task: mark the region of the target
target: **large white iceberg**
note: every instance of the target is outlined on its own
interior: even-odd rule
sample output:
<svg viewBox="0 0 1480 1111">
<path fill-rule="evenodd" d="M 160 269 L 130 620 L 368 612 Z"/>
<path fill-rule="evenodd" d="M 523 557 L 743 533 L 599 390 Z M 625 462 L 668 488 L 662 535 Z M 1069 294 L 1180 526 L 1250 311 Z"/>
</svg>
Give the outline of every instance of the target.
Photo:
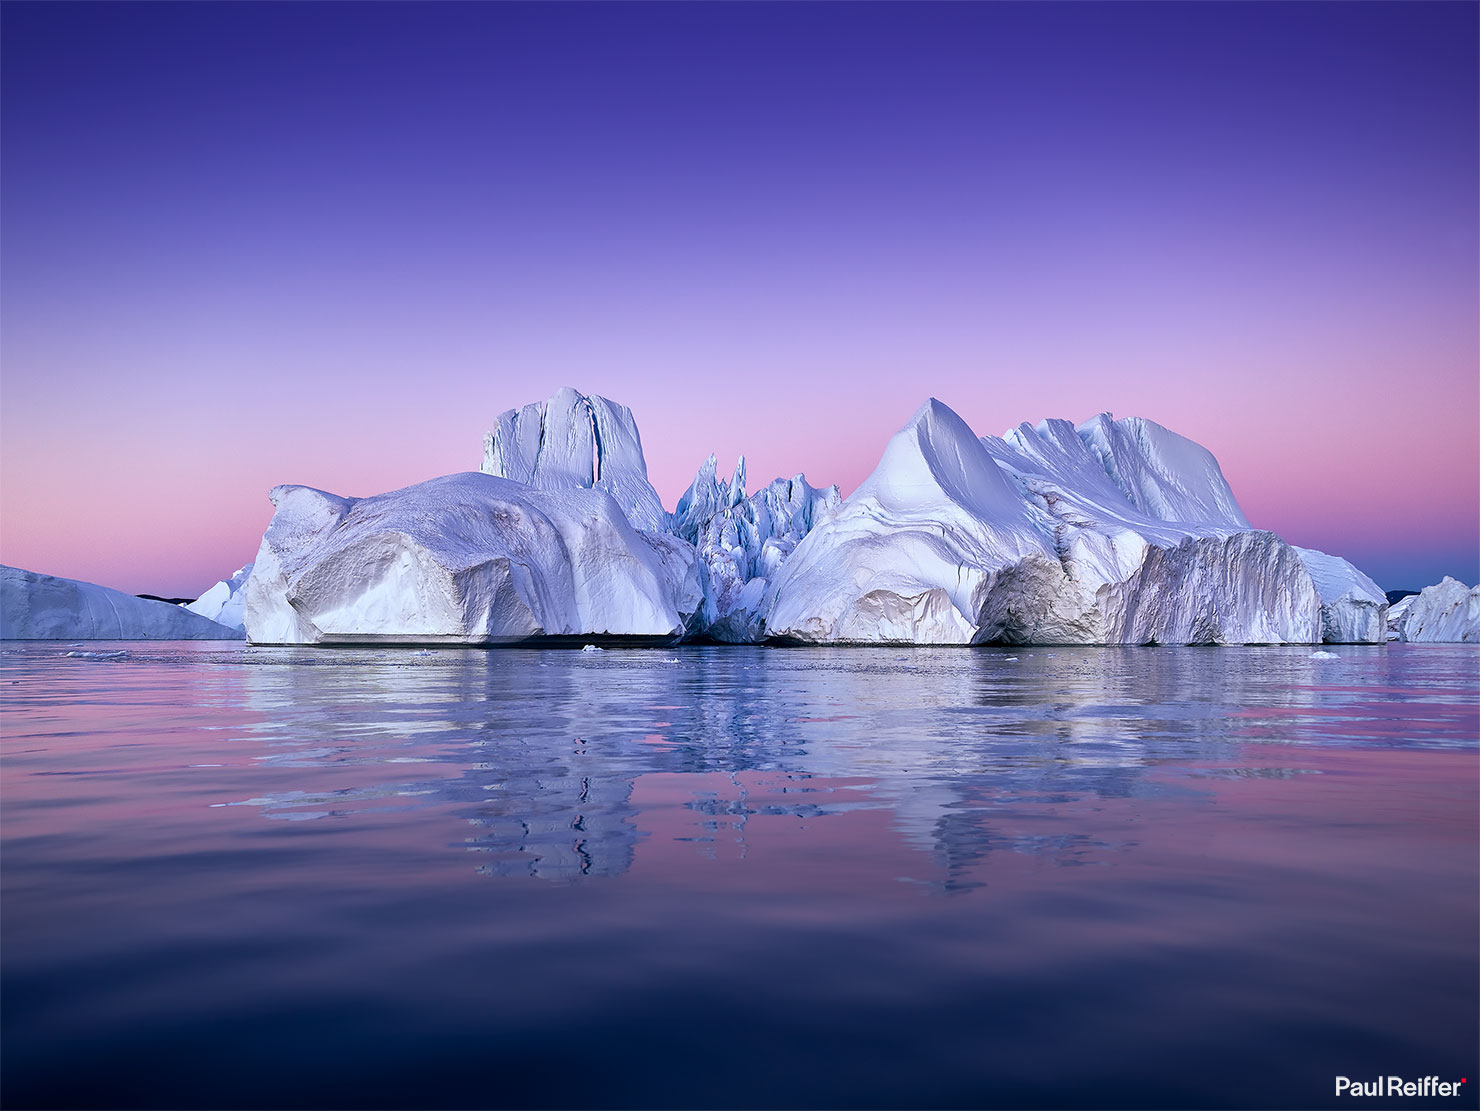
<svg viewBox="0 0 1480 1111">
<path fill-rule="evenodd" d="M 612 496 L 635 528 L 653 532 L 664 530 L 670 522 L 656 491 L 649 481 L 636 423 L 629 409 L 599 396 L 585 396 L 567 386 L 547 401 L 503 412 L 485 437 L 482 472 L 521 483 L 539 490 L 601 489 Z"/>
<path fill-rule="evenodd" d="M 214 640 L 241 639 L 242 633 L 170 603 L 141 598 L 92 583 L 58 577 L 0 565 L 0 640 Z"/>
<path fill-rule="evenodd" d="M 440 642 L 494 645 L 542 637 L 601 636 L 676 638 L 685 632 L 702 599 L 693 549 L 670 536 L 637 531 L 606 489 L 541 489 L 479 472 L 446 476 L 376 497 L 346 498 L 301 486 L 278 486 L 271 495 L 276 508 L 245 589 L 247 637 L 254 643 Z"/>
<path fill-rule="evenodd" d="M 932 398 L 889 444 L 876 470 L 842 506 L 808 534 L 777 574 L 766 630 L 772 636 L 800 642 L 1021 643 L 1318 643 L 1323 635 L 1323 598 L 1301 554 L 1272 533 L 1250 528 L 1210 452 L 1150 421 L 1100 416 L 1076 428 L 1064 420 L 1019 426 L 1000 437 L 977 438 L 956 413 Z M 1380 639 L 1381 609 L 1373 638 Z"/>
<path fill-rule="evenodd" d="M 244 630 L 245 620 L 245 602 L 244 587 L 253 569 L 253 564 L 248 563 L 236 571 L 230 578 L 220 581 L 195 600 L 184 605 L 185 609 L 218 623 L 239 630 Z"/>
<path fill-rule="evenodd" d="M 726 482 L 711 455 L 670 515 L 649 481 L 636 423 L 625 406 L 565 388 L 546 402 L 505 411 L 485 438 L 481 475 L 455 475 L 371 499 L 346 499 L 296 486 L 273 491 L 278 509 L 242 595 L 251 640 L 280 643 L 443 640 L 482 644 L 561 636 L 705 637 L 726 641 L 1102 644 L 1381 642 L 1385 634 L 1386 599 L 1371 580 L 1340 558 L 1296 547 L 1249 524 L 1210 451 L 1148 420 L 1098 416 L 1077 427 L 1058 419 L 979 439 L 954 411 L 931 399 L 889 444 L 875 472 L 844 502 L 836 487 L 815 489 L 799 474 L 746 495 L 744 457 Z"/>
<path fill-rule="evenodd" d="M 1480 643 L 1480 585 L 1470 589 L 1454 578 L 1446 576 L 1440 583 L 1423 588 L 1418 594 L 1403 598 L 1395 609 L 1401 608 L 1395 622 L 1398 638 L 1407 642 Z"/>
</svg>

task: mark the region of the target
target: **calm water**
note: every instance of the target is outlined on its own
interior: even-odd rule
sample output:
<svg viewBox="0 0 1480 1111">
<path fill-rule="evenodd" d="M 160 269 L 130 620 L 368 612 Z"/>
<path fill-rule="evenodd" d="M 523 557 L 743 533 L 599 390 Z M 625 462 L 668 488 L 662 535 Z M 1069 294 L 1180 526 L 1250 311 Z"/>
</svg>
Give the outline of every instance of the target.
<svg viewBox="0 0 1480 1111">
<path fill-rule="evenodd" d="M 1327 1106 L 1336 1075 L 1467 1078 L 1466 1094 L 1427 1105 L 1474 1107 L 1480 1084 L 1476 649 L 1449 647 L 1250 649 L 396 651 L 248 649 L 238 645 L 130 645 L 125 659 L 65 657 L 66 645 L 13 645 L 0 652 L 3 717 L 3 1098 L 6 1106 L 719 1106 Z"/>
</svg>

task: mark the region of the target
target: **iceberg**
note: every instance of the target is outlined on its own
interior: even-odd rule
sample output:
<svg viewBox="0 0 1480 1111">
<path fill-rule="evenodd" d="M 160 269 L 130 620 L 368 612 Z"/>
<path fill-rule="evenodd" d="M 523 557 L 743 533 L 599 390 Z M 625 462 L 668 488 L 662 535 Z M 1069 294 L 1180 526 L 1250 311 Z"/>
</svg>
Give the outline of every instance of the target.
<svg viewBox="0 0 1480 1111">
<path fill-rule="evenodd" d="M 1454 578 L 1446 576 L 1440 583 L 1423 588 L 1418 594 L 1405 597 L 1392 608 L 1397 611 L 1394 623 L 1399 640 L 1417 643 L 1480 643 L 1480 585 L 1470 589 Z"/>
<path fill-rule="evenodd" d="M 184 604 L 184 608 L 208 619 L 238 630 L 244 630 L 245 597 L 243 591 L 245 584 L 253 569 L 253 564 L 249 563 L 238 569 L 230 578 L 217 583 L 194 601 Z"/>
<path fill-rule="evenodd" d="M 257 644 L 350 644 L 370 642 L 500 644 L 539 638 L 608 636 L 673 640 L 685 633 L 703 600 L 693 549 L 672 537 L 636 530 L 607 488 L 544 489 L 482 472 L 447 476 L 374 497 L 346 498 L 302 486 L 279 486 L 270 495 L 276 508 L 244 590 L 246 634 Z"/>
<path fill-rule="evenodd" d="M 171 603 L 144 599 L 92 583 L 58 577 L 0 565 L 0 640 L 220 640 L 241 639 L 243 633 Z"/>
<path fill-rule="evenodd" d="M 797 642 L 1136 644 L 1318 643 L 1322 638 L 1323 600 L 1301 554 L 1274 534 L 1250 528 L 1211 452 L 1149 421 L 1098 416 L 1078 427 L 1056 419 L 979 440 L 957 413 L 932 398 L 889 443 L 876 470 L 842 505 L 803 539 L 777 575 L 767 626 L 770 636 Z"/>
<path fill-rule="evenodd" d="M 1390 603 L 1387 613 L 1387 637 L 1388 641 L 1401 640 L 1401 626 L 1405 616 L 1412 603 L 1417 599 L 1418 593 L 1406 595 L 1397 601 Z"/>
<path fill-rule="evenodd" d="M 670 514 L 649 480 L 637 425 L 628 408 L 566 387 L 544 402 L 504 411 L 484 439 L 481 474 L 453 475 L 373 498 L 350 499 L 291 485 L 273 491 L 276 512 L 251 573 L 220 584 L 192 606 L 228 620 L 239 603 L 249 638 L 258 643 L 352 643 L 387 640 L 492 644 L 553 637 L 704 638 L 727 642 L 970 644 L 1379 643 L 1387 634 L 1387 600 L 1371 579 L 1341 558 L 1291 545 L 1247 520 L 1211 451 L 1151 421 L 1101 414 L 1078 426 L 1055 419 L 980 438 L 950 409 L 932 398 L 888 444 L 874 473 L 847 499 L 796 474 L 747 495 L 745 458 L 723 479 L 711 454 Z"/>
<path fill-rule="evenodd" d="M 637 426 L 629 409 L 600 396 L 586 396 L 566 386 L 547 401 L 504 411 L 484 438 L 483 473 L 508 479 L 542 490 L 600 489 L 612 496 L 634 528 L 651 532 L 663 531 L 670 524 L 659 495 L 649 481 Z"/>
</svg>

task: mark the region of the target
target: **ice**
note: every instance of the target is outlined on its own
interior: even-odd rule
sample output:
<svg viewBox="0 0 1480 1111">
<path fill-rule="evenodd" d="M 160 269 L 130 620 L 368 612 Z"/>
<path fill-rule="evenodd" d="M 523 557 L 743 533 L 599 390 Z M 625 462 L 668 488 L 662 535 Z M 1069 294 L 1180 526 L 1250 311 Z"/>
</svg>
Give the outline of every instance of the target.
<svg viewBox="0 0 1480 1111">
<path fill-rule="evenodd" d="M 837 486 L 819 490 L 811 486 L 800 473 L 791 479 L 777 479 L 748 499 L 745 494 L 745 460 L 741 456 L 728 483 L 721 486 L 716 477 L 715 458 L 711 455 L 701 466 L 688 491 L 681 497 L 675 517 L 675 532 L 698 550 L 705 599 L 697 631 L 708 638 L 730 642 L 754 642 L 765 638 L 765 615 L 771 601 L 770 582 L 778 569 L 814 524 L 842 502 Z"/>
<path fill-rule="evenodd" d="M 1384 593 L 1373 580 L 1344 559 L 1314 550 L 1296 547 L 1296 551 L 1300 556 L 1321 598 L 1322 640 L 1327 643 L 1382 643 L 1386 638 L 1389 607 Z"/>
<path fill-rule="evenodd" d="M 276 509 L 246 587 L 246 630 L 251 642 L 271 644 L 393 642 L 505 643 L 540 637 L 597 634 L 675 639 L 685 631 L 702 599 L 692 550 L 666 537 L 638 533 L 606 489 L 542 490 L 484 473 L 448 475 L 376 497 L 350 499 L 300 486 L 280 486 L 271 493 Z"/>
<path fill-rule="evenodd" d="M 1106 413 L 1076 428 L 1061 420 L 1021 426 L 1002 437 L 977 438 L 956 413 L 932 398 L 890 442 L 875 472 L 843 505 L 804 539 L 778 573 L 768 624 L 770 635 L 803 642 L 978 643 L 1315 643 L 1321 641 L 1322 599 L 1298 552 L 1273 534 L 1250 528 L 1210 452 L 1146 420 L 1113 421 Z"/>
<path fill-rule="evenodd" d="M 193 602 L 185 604 L 184 608 L 223 625 L 244 631 L 245 598 L 243 588 L 253 569 L 253 564 L 249 563 L 238 569 L 229 579 L 220 581 Z"/>
<path fill-rule="evenodd" d="M 67 579 L 0 565 L 0 639 L 84 641 L 109 640 L 214 640 L 241 639 L 242 633 L 170 603 L 141 598 L 92 583 Z"/>
<path fill-rule="evenodd" d="M 1139 510 L 1150 517 L 1173 522 L 1207 524 L 1246 529 L 1250 527 L 1211 451 L 1147 419 L 1134 417 L 1115 421 L 1109 413 L 1101 413 L 1076 429 L 1122 494 Z"/>
<path fill-rule="evenodd" d="M 566 387 L 545 402 L 503 412 L 485 439 L 482 476 L 449 476 L 377 498 L 354 500 L 297 487 L 278 488 L 278 510 L 244 590 L 251 639 L 280 643 L 441 639 L 480 643 L 591 633 L 750 642 L 953 644 L 1374 643 L 1385 638 L 1386 599 L 1370 579 L 1340 557 L 1293 547 L 1272 533 L 1251 528 L 1211 451 L 1151 421 L 1100 414 L 1078 426 L 1054 419 L 980 439 L 954 411 L 932 398 L 888 444 L 876 469 L 845 503 L 836 487 L 817 489 L 800 474 L 747 495 L 744 456 L 723 480 L 711 454 L 670 515 L 648 480 L 639 433 L 629 409 Z M 226 616 L 234 591 L 228 581 L 196 602 Z"/>
<path fill-rule="evenodd" d="M 1399 639 L 1409 642 L 1452 643 L 1480 643 L 1480 585 L 1470 589 L 1454 578 L 1446 576 L 1440 583 L 1423 588 L 1417 595 L 1405 597 L 1393 609 L 1399 611 L 1396 623 Z"/>
<path fill-rule="evenodd" d="M 544 490 L 602 489 L 612 496 L 635 528 L 655 532 L 667 528 L 668 516 L 655 489 L 649 481 L 636 423 L 629 409 L 600 396 L 586 396 L 566 386 L 545 402 L 504 411 L 484 438 L 483 472 Z"/>
</svg>

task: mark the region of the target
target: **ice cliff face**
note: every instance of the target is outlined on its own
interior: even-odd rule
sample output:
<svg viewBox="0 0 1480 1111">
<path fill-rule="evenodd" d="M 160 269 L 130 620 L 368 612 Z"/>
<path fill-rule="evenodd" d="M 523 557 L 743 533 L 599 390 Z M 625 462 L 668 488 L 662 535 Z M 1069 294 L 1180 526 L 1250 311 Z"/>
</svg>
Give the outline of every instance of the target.
<svg viewBox="0 0 1480 1111">
<path fill-rule="evenodd" d="M 169 603 L 143 599 L 95 584 L 0 565 L 0 640 L 216 640 L 241 639 L 241 632 Z"/>
<path fill-rule="evenodd" d="M 1452 577 L 1446 577 L 1441 583 L 1426 587 L 1416 595 L 1405 597 L 1395 606 L 1394 625 L 1398 639 L 1410 642 L 1480 643 L 1480 584 L 1471 589 Z"/>
<path fill-rule="evenodd" d="M 977 438 L 955 413 L 932 399 L 890 443 L 876 471 L 842 506 L 804 540 L 776 578 L 768 634 L 801 642 L 1007 643 L 1309 643 L 1354 632 L 1379 640 L 1385 600 L 1367 578 L 1333 557 L 1309 553 L 1333 585 L 1329 607 L 1300 552 L 1270 533 L 1251 529 L 1210 452 L 1150 421 L 1096 417 L 1077 428 L 1062 420 L 1020 426 L 1001 437 Z M 1367 624 L 1353 614 L 1375 598 L 1379 604 Z M 1350 591 L 1333 587 L 1348 572 Z"/>
<path fill-rule="evenodd" d="M 542 490 L 599 489 L 609 493 L 635 528 L 651 532 L 663 531 L 669 522 L 659 496 L 648 479 L 637 426 L 629 409 L 599 396 L 587 396 L 565 387 L 547 401 L 504 411 L 484 438 L 483 473 L 512 480 Z"/>
<path fill-rule="evenodd" d="M 208 619 L 239 631 L 244 630 L 245 596 L 243 592 L 246 582 L 253 570 L 253 564 L 249 563 L 239 569 L 228 579 L 220 581 L 194 601 L 186 604 L 184 608 Z"/>
<path fill-rule="evenodd" d="M 606 489 L 542 489 L 486 474 L 468 473 L 448 476 L 375 497 L 354 500 L 299 486 L 280 486 L 271 493 L 276 508 L 245 590 L 247 637 L 255 643 L 355 643 L 379 641 L 497 644 L 542 637 L 608 635 L 674 639 L 684 633 L 702 600 L 693 549 L 669 536 L 636 531 Z"/>
</svg>

